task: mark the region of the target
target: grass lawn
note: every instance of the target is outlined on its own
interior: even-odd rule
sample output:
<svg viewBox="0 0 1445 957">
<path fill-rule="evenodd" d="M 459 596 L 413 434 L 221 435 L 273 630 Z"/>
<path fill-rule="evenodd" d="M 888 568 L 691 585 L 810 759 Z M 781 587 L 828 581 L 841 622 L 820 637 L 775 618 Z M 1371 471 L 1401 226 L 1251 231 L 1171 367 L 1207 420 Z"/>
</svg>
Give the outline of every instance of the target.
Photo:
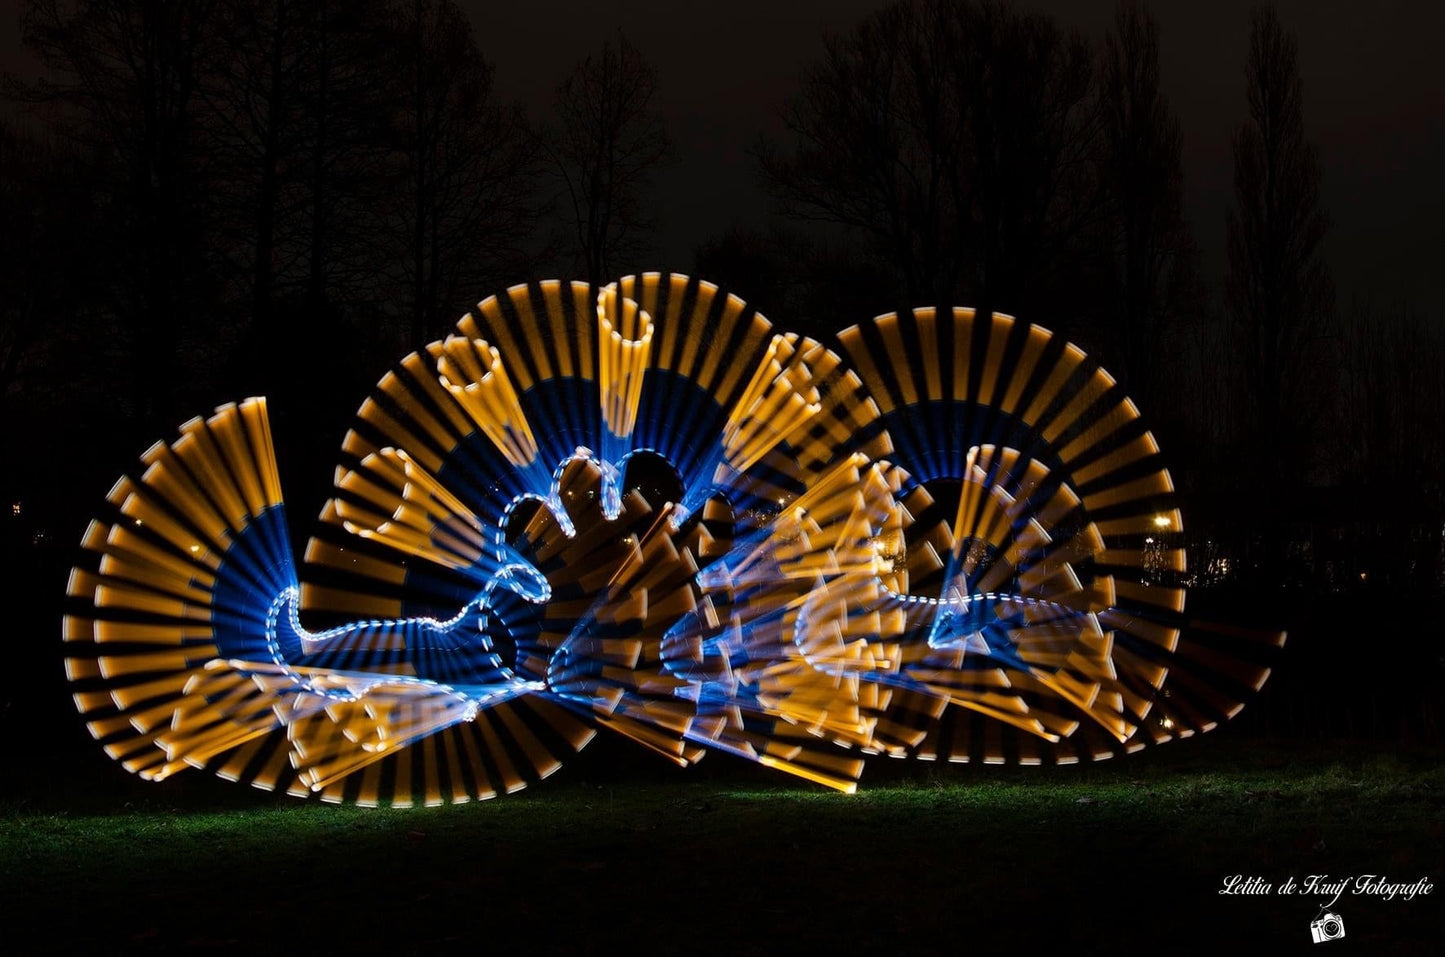
<svg viewBox="0 0 1445 957">
<path fill-rule="evenodd" d="M 1445 946 L 1445 763 L 1438 752 L 1397 754 L 1205 739 L 1086 768 L 1016 769 L 889 764 L 870 769 L 857 796 L 839 796 L 718 760 L 691 774 L 609 775 L 584 752 L 562 775 L 522 794 L 479 805 L 373 811 L 278 799 L 210 782 L 198 790 L 141 789 L 104 775 L 34 797 L 11 793 L 0 805 L 0 953 L 193 950 L 306 953 L 556 952 L 569 954 L 986 953 L 1006 946 L 1014 952 L 1152 953 L 1299 952 L 1441 953 Z M 1346 891 L 1333 908 L 1343 918 L 1347 937 L 1315 952 L 1308 927 L 1330 895 L 1277 893 L 1280 882 L 1383 874 L 1393 884 L 1429 878 L 1436 888 L 1409 901 Z M 1257 876 L 1273 886 L 1271 894 L 1221 895 L 1224 878 Z"/>
</svg>

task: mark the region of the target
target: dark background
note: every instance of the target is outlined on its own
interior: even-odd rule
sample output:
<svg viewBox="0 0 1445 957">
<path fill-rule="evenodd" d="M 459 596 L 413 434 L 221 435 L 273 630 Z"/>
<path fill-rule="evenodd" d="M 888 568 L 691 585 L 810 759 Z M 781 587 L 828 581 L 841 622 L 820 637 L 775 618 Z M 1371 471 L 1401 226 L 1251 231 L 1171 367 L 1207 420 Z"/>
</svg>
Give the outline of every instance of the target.
<svg viewBox="0 0 1445 957">
<path fill-rule="evenodd" d="M 767 222 L 770 201 L 756 181 L 746 153 L 759 133 L 782 134 L 779 109 L 795 90 L 800 73 L 823 52 L 823 31 L 844 32 L 881 4 L 862 0 L 741 1 L 688 4 L 636 1 L 589 4 L 561 2 L 459 4 L 474 30 L 477 49 L 497 70 L 497 91 L 502 98 L 519 100 L 535 119 L 551 113 L 556 88 L 577 62 L 620 28 L 659 69 L 658 105 L 684 161 L 659 176 L 656 191 L 668 213 L 659 217 L 657 266 L 686 267 L 695 247 L 736 223 L 754 228 Z M 1282 20 L 1300 41 L 1300 70 L 1306 90 L 1305 129 L 1320 151 L 1324 201 L 1335 222 L 1325 246 L 1341 289 L 1428 304 L 1443 291 L 1437 264 L 1445 189 L 1435 172 L 1445 161 L 1445 132 L 1438 120 L 1445 103 L 1434 38 L 1445 28 L 1445 14 L 1435 4 L 1397 0 L 1372 4 L 1297 1 L 1277 4 Z M 1186 162 L 1185 207 L 1212 278 L 1225 273 L 1223 209 L 1232 199 L 1230 135 L 1243 118 L 1249 1 L 1229 0 L 1213 4 L 1159 3 L 1148 6 L 1161 31 L 1161 87 L 1182 126 Z M 1099 41 L 1113 23 L 1114 4 L 1105 0 L 1019 4 Z M 39 73 L 38 57 L 21 42 L 22 0 L 0 2 L 0 55 L 12 71 L 29 80 Z"/>
<path fill-rule="evenodd" d="M 781 942 L 927 953 L 1069 939 L 1079 953 L 1306 948 L 1310 901 L 1218 897 L 1221 875 L 1378 874 L 1439 882 L 1445 554 L 1445 327 L 1440 316 L 1445 94 L 1438 49 L 1445 13 L 1428 3 L 965 3 L 961 2 L 443 3 L 436 0 L 0 0 L 0 710 L 0 950 L 224 949 L 362 952 L 524 942 L 524 951 L 776 953 Z M 719 755 L 684 773 L 603 736 L 544 785 L 486 807 L 399 811 L 319 808 L 194 773 L 149 786 L 104 757 L 70 703 L 59 636 L 66 581 L 87 522 L 144 448 L 219 403 L 268 395 L 295 543 L 303 542 L 325 497 L 350 415 L 396 359 L 445 332 L 475 301 L 528 278 L 607 279 L 653 268 L 707 277 L 758 306 L 780 327 L 823 338 L 882 311 L 953 302 L 1013 313 L 1081 343 L 1137 398 L 1171 465 L 1184 519 L 1191 615 L 1291 634 L 1269 681 L 1238 718 L 1209 735 L 1089 768 L 1000 768 L 886 762 L 865 772 L 864 793 L 842 801 Z M 1438 929 L 1439 887 L 1416 903 L 1347 900 L 1345 949 L 1425 954 Z"/>
<path fill-rule="evenodd" d="M 1174 466 L 1186 521 L 1192 606 L 1199 614 L 1292 632 L 1271 682 L 1228 733 L 1393 746 L 1439 743 L 1445 570 L 1445 334 L 1439 310 L 1445 86 L 1435 60 L 1443 13 L 1433 4 L 1171 4 L 1118 10 L 1110 3 L 992 5 L 832 3 L 453 4 L 339 0 L 322 3 L 47 3 L 6 3 L 0 22 L 6 81 L 0 140 L 0 542 L 8 649 L 0 690 L 4 739 L 28 753 L 68 758 L 92 747 L 67 701 L 58 632 L 65 577 L 93 506 L 147 445 L 220 402 L 267 393 L 297 542 L 320 507 L 349 414 L 398 356 L 441 334 L 476 300 L 529 277 L 607 278 L 646 268 L 696 273 L 759 305 L 778 325 L 821 337 L 881 311 L 952 300 L 1012 312 L 1079 341 L 1130 387 Z M 948 136 L 907 140 L 877 197 L 865 188 L 878 138 L 856 80 L 893 61 L 901 128 L 919 70 L 894 18 L 933 11 L 949 22 L 930 81 L 949 89 Z M 933 162 L 958 189 L 929 221 L 933 260 L 886 228 L 888 202 L 908 218 L 925 212 L 898 182 Z M 1111 41 L 1136 83 L 1111 86 Z M 1264 76 L 1278 95 L 1250 112 Z M 808 154 L 801 133 L 841 148 Z M 615 105 L 616 122 L 599 123 L 597 103 Z M 1249 174 L 1267 156 L 1273 179 Z"/>
</svg>

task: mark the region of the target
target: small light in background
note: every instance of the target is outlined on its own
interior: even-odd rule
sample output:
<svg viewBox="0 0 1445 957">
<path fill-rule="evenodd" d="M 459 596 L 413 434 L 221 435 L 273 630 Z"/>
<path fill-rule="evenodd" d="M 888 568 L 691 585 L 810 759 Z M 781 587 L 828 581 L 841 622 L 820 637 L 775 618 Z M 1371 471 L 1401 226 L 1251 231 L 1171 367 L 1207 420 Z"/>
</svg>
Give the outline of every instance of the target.
<svg viewBox="0 0 1445 957">
<path fill-rule="evenodd" d="M 17 517 L 21 515 L 22 511 L 22 502 L 17 501 L 12 504 L 11 515 Z"/>
<path fill-rule="evenodd" d="M 1162 514 L 1158 514 L 1152 519 L 1156 528 L 1167 528 L 1171 526 L 1172 522 L 1169 516 Z"/>
</svg>

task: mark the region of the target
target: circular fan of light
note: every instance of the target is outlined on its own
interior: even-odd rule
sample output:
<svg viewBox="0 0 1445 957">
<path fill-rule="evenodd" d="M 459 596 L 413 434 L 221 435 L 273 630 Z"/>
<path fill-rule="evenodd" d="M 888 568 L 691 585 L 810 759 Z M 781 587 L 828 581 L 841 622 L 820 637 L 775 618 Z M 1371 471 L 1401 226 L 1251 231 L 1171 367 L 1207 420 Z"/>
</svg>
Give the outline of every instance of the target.
<svg viewBox="0 0 1445 957">
<path fill-rule="evenodd" d="M 717 749 L 841 790 L 853 790 L 867 753 L 1033 763 L 1103 757 L 1212 727 L 1267 676 L 1259 652 L 1284 638 L 1186 621 L 1183 591 L 1162 579 L 1184 565 L 1172 485 L 1137 411 L 1103 369 L 1040 327 L 965 310 L 884 316 L 840 334 L 845 359 L 816 341 L 781 332 L 739 299 L 686 276 L 651 273 L 606 285 L 530 283 L 485 300 L 446 338 L 400 360 L 362 404 L 344 443 L 334 488 L 296 574 L 263 398 L 223 407 L 145 453 L 139 473 L 119 480 L 83 542 L 90 560 L 72 572 L 64 635 L 75 702 L 109 755 L 151 780 L 194 766 L 265 788 L 370 804 L 443 803 L 490 797 L 545 778 L 601 728 L 684 766 Z"/>
</svg>

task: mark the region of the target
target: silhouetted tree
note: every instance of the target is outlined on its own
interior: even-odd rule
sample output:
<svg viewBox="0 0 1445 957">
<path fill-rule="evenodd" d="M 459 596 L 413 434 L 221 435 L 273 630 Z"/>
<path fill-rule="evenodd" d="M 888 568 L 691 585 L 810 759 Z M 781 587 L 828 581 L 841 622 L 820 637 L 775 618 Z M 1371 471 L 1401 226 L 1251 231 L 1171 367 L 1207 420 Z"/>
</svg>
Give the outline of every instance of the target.
<svg viewBox="0 0 1445 957">
<path fill-rule="evenodd" d="M 759 153 L 763 170 L 786 216 L 844 227 L 893 272 L 899 295 L 916 304 L 966 296 L 984 308 L 1028 309 L 1045 300 L 1040 288 L 1064 275 L 1098 206 L 1092 167 L 1097 139 L 1091 54 L 1083 39 L 1062 31 L 1048 18 L 1022 14 L 1000 3 L 953 0 L 902 0 L 863 21 L 847 36 L 828 38 L 824 60 L 805 76 L 801 93 L 790 102 L 783 117 L 794 140 L 788 152 L 764 143 Z"/>
<path fill-rule="evenodd" d="M 237 288 L 236 297 L 246 303 L 246 317 L 257 341 L 273 340 L 279 327 L 274 305 L 278 284 L 296 280 L 304 265 L 297 254 L 305 242 L 298 213 L 304 142 L 309 133 L 304 104 L 316 45 L 308 8 L 290 0 L 259 2 L 224 0 L 216 7 L 216 26 L 229 41 L 227 56 L 216 58 L 198 88 L 206 109 L 200 127 L 207 154 L 212 188 L 208 192 L 217 223 L 216 250 Z"/>
<path fill-rule="evenodd" d="M 1117 7 L 1114 27 L 1105 40 L 1101 65 L 1101 112 L 1104 145 L 1102 179 L 1107 191 L 1112 258 L 1111 300 L 1107 307 L 1113 370 L 1124 378 L 1132 394 L 1151 409 L 1150 397 L 1171 322 L 1178 325 L 1183 310 L 1197 291 L 1194 270 L 1195 248 L 1184 218 L 1182 140 L 1179 125 L 1160 89 L 1159 30 L 1149 14 L 1131 1 Z"/>
<path fill-rule="evenodd" d="M 413 347 L 420 346 L 455 320 L 462 307 L 461 299 L 530 271 L 531 239 L 539 216 L 537 197 L 540 149 L 519 107 L 496 104 L 492 94 L 493 70 L 478 51 L 466 14 L 447 0 L 417 0 L 398 11 L 395 78 L 398 85 L 395 118 L 401 168 L 398 236 L 405 239 L 404 283 Z"/>
<path fill-rule="evenodd" d="M 395 247 L 387 239 L 380 209 L 392 195 L 389 72 L 376 64 L 397 45 L 388 25 L 384 0 L 322 0 L 318 2 L 220 0 L 215 26 L 227 39 L 227 54 L 212 65 L 199 89 L 206 108 L 201 125 L 219 250 L 231 281 L 239 287 L 226 297 L 246 304 L 255 339 L 266 342 L 304 307 L 308 324 L 319 321 L 339 303 L 373 302 L 384 295 L 383 268 Z"/>
<path fill-rule="evenodd" d="M 0 280 L 6 292 L 0 299 L 0 424 L 5 421 L 12 389 L 17 385 L 25 360 L 40 337 L 55 294 L 50 282 L 57 272 L 46 259 L 47 254 L 53 252 L 41 238 L 45 225 L 42 204 L 37 201 L 38 185 L 46 160 L 41 145 L 8 123 L 0 122 L 0 219 L 7 227 L 0 231 Z"/>
<path fill-rule="evenodd" d="M 1439 424 L 1445 420 L 1445 378 L 1438 373 L 1445 365 L 1445 328 L 1408 304 L 1398 303 L 1384 309 L 1367 300 L 1356 300 L 1341 318 L 1339 386 L 1332 414 L 1329 453 L 1340 466 L 1340 481 L 1366 486 L 1379 495 L 1400 501 L 1404 495 L 1431 501 L 1437 510 L 1445 505 L 1445 432 Z"/>
<path fill-rule="evenodd" d="M 966 54 L 960 58 L 959 96 L 967 105 L 969 119 L 963 155 L 970 181 L 969 191 L 954 190 L 961 221 L 971 219 L 976 249 L 972 285 L 978 305 L 1058 322 L 1076 307 L 1087 242 L 1099 216 L 1099 192 L 1095 184 L 1098 140 L 1098 123 L 1092 52 L 1078 33 L 1065 33 L 1048 17 L 1022 14 L 1000 2 L 984 0 L 965 21 Z"/>
<path fill-rule="evenodd" d="M 202 242 L 219 282 L 203 308 L 221 319 L 195 353 L 210 353 L 227 376 L 214 386 L 217 397 L 259 391 L 271 397 L 273 425 L 279 440 L 332 424 L 350 411 L 339 397 L 369 385 L 373 375 L 356 370 L 383 366 L 395 352 L 394 340 L 377 349 L 374 358 L 358 361 L 368 347 L 395 330 L 377 320 L 389 295 L 387 277 L 398 247 L 384 213 L 395 192 L 394 144 L 390 135 L 391 71 L 378 66 L 396 45 L 385 0 L 215 0 L 208 26 L 219 47 L 198 76 L 194 140 L 201 155 L 208 228 Z M 332 361 L 316 363 L 318 352 Z"/>
<path fill-rule="evenodd" d="M 388 110 L 389 79 L 375 67 L 400 40 L 387 30 L 386 0 L 316 0 L 311 5 L 314 35 L 311 80 L 305 92 L 305 110 L 310 122 L 304 161 L 309 225 L 307 251 L 306 303 L 312 309 L 374 302 L 382 293 L 378 266 L 391 253 L 378 212 L 390 191 Z"/>
<path fill-rule="evenodd" d="M 1228 215 L 1228 260 L 1227 299 L 1242 340 L 1243 363 L 1254 407 L 1252 460 L 1261 467 L 1266 484 L 1280 480 L 1288 462 L 1302 451 L 1307 376 L 1303 375 L 1334 308 L 1334 287 L 1321 247 L 1330 222 L 1320 207 L 1320 174 L 1314 151 L 1305 138 L 1302 93 L 1296 38 L 1285 32 L 1273 8 L 1262 8 L 1253 17 L 1247 68 L 1248 119 L 1238 130 L 1233 140 L 1235 207 Z"/>
<path fill-rule="evenodd" d="M 619 32 L 616 44 L 605 42 L 599 52 L 584 59 L 558 89 L 556 96 L 556 126 L 549 138 L 552 163 L 562 186 L 561 203 L 572 228 L 571 249 L 592 283 L 609 281 L 618 266 L 648 246 L 653 222 L 647 211 L 645 190 L 661 165 L 671 156 L 671 144 L 654 101 L 658 80 L 656 71 Z"/>
<path fill-rule="evenodd" d="M 1367 585 L 1387 587 L 1399 595 L 1438 593 L 1445 582 L 1440 530 L 1445 517 L 1445 431 L 1439 426 L 1445 415 L 1445 378 L 1438 373 L 1445 365 L 1445 328 L 1422 311 L 1403 302 L 1384 306 L 1359 298 L 1339 318 L 1337 367 L 1331 370 L 1332 400 L 1328 406 L 1330 427 L 1320 441 L 1332 467 L 1331 481 L 1348 495 L 1356 521 L 1367 521 L 1368 534 L 1354 536 L 1348 547 L 1353 568 L 1368 572 Z"/>
<path fill-rule="evenodd" d="M 169 3 L 162 0 L 89 0 L 73 5 L 50 0 L 34 0 L 24 16 L 23 37 L 48 69 L 48 76 L 22 94 L 76 149 L 82 165 L 75 188 L 89 190 L 95 217 L 87 226 L 108 255 L 85 266 L 104 271 L 104 300 L 128 351 L 133 412 L 142 423 L 172 425 L 171 399 L 184 369 L 178 357 L 181 336 L 194 332 L 190 322 L 208 279 L 202 252 L 202 158 L 195 148 L 198 71 L 215 54 L 207 28 L 213 3 Z"/>
<path fill-rule="evenodd" d="M 897 3 L 861 21 L 848 35 L 826 37 L 824 59 L 805 73 L 801 92 L 786 105 L 783 118 L 794 140 L 788 153 L 765 141 L 759 149 L 763 171 L 784 215 L 796 220 L 838 225 L 861 239 L 866 250 L 888 265 L 902 294 L 911 300 L 952 293 L 961 265 L 957 258 L 958 229 L 951 191 L 957 188 L 963 121 L 953 85 L 954 58 L 961 54 L 954 7 L 941 3 Z"/>
</svg>

